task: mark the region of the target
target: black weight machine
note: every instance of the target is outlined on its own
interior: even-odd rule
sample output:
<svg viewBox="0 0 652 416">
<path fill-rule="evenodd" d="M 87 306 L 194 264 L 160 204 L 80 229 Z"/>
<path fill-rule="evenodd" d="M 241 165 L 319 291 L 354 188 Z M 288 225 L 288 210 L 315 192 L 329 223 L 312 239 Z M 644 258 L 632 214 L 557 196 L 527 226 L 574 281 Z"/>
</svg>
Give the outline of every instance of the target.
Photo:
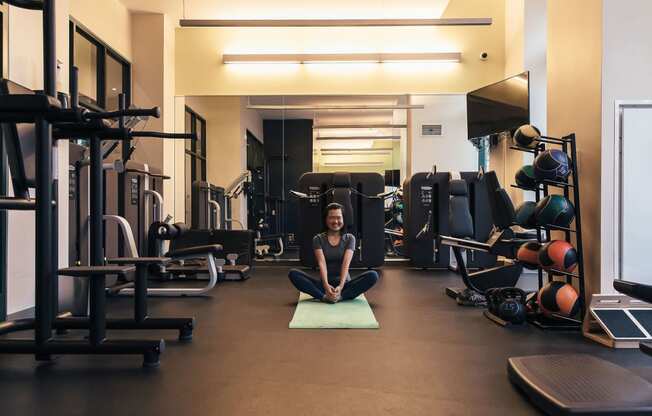
<svg viewBox="0 0 652 416">
<path fill-rule="evenodd" d="M 452 236 L 438 235 L 439 242 L 452 248 L 457 264 L 457 270 L 461 276 L 466 288 L 483 295 L 488 289 L 503 287 L 514 287 L 518 281 L 523 270 L 523 264 L 514 260 L 519 247 L 524 243 L 532 240 L 526 235 L 516 235 L 510 227 L 514 224 L 515 211 L 512 202 L 505 190 L 500 187 L 496 174 L 492 171 L 484 174 L 483 179 L 487 184 L 488 200 L 495 228 L 488 241 L 480 242 L 469 239 L 473 234 L 472 225 L 462 217 L 468 216 L 470 221 L 466 183 L 462 181 L 451 181 L 450 212 L 450 218 L 451 224 L 465 224 L 461 226 L 451 226 Z M 495 266 L 473 272 L 469 271 L 462 252 L 463 249 L 487 253 L 506 258 Z M 446 288 L 446 295 L 456 299 L 463 290 L 456 288 Z"/>
<path fill-rule="evenodd" d="M 71 108 L 66 108 L 56 97 L 56 39 L 55 20 L 56 0 L 5 0 L 8 4 L 21 8 L 43 11 L 43 33 L 44 92 L 36 93 L 8 80 L 1 80 L 0 118 L 9 158 L 15 197 L 0 196 L 0 209 L 35 211 L 36 222 L 35 245 L 35 317 L 0 323 L 0 335 L 27 330 L 34 330 L 33 338 L 0 340 L 0 354 L 34 354 L 37 361 L 49 361 L 55 354 L 101 354 L 142 355 L 146 367 L 157 366 L 166 342 L 162 340 L 116 340 L 107 338 L 105 329 L 179 329 L 182 340 L 190 337 L 194 323 L 193 318 L 150 319 L 146 311 L 146 297 L 138 296 L 134 319 L 106 319 L 105 283 L 107 275 L 124 275 L 146 260 L 142 259 L 123 265 L 105 265 L 103 253 L 102 153 L 101 144 L 103 140 L 125 140 L 134 137 L 171 138 L 193 138 L 188 136 L 153 132 L 133 132 L 124 126 L 124 116 L 159 116 L 159 109 L 126 109 L 122 99 L 119 111 L 90 113 L 79 108 L 76 71 L 71 80 Z M 90 184 L 92 191 L 90 199 L 91 212 L 90 219 L 90 266 L 76 266 L 58 269 L 58 234 L 56 190 L 58 182 L 53 173 L 54 141 L 85 137 L 90 142 Z M 70 276 L 88 279 L 90 283 L 90 317 L 72 317 L 58 312 L 58 276 Z M 53 329 L 60 331 L 71 329 L 89 329 L 88 339 L 62 339 L 53 337 Z M 146 288 L 147 278 L 140 278 L 137 287 L 141 296 Z M 107 120 L 117 118 L 121 121 L 118 127 L 111 127 Z M 30 196 L 29 188 L 35 189 L 36 198 Z M 157 263 L 161 259 L 150 259 Z M 140 267 L 142 277 L 144 268 Z"/>
</svg>

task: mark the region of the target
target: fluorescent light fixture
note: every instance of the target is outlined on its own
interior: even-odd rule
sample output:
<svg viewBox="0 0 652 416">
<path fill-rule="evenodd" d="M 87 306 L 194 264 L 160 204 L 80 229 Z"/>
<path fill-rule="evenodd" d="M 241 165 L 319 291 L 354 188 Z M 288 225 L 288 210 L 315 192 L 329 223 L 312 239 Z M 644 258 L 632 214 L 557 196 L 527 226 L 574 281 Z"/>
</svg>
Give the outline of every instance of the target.
<svg viewBox="0 0 652 416">
<path fill-rule="evenodd" d="M 322 164 L 325 166 L 382 166 L 386 163 L 382 162 L 326 162 Z"/>
<path fill-rule="evenodd" d="M 313 125 L 313 130 L 326 129 L 373 129 L 378 128 L 383 129 L 387 128 L 388 129 L 392 129 L 407 128 L 407 124 L 370 124 L 364 125 L 366 124 L 346 125 L 343 124 L 339 125 Z"/>
<path fill-rule="evenodd" d="M 289 111 L 293 110 L 310 111 L 345 110 L 347 111 L 352 110 L 391 110 L 414 109 L 424 109 L 425 105 L 344 105 L 327 105 L 323 106 L 307 105 L 250 105 L 247 105 L 247 109 L 258 110 L 285 110 Z"/>
<path fill-rule="evenodd" d="M 435 19 L 408 18 L 404 19 L 271 19 L 243 20 L 235 19 L 231 20 L 207 19 L 180 19 L 180 27 L 371 27 L 394 26 L 487 26 L 492 24 L 492 18 L 441 18 Z"/>
<path fill-rule="evenodd" d="M 401 136 L 395 135 L 397 136 L 348 136 L 320 137 L 316 137 L 316 140 L 322 141 L 323 140 L 400 140 Z"/>
<path fill-rule="evenodd" d="M 372 150 L 363 152 L 358 151 L 358 152 L 351 150 L 346 152 L 342 152 L 322 151 L 321 154 L 323 156 L 341 156 L 352 155 L 361 156 L 368 155 L 387 156 L 393 153 L 390 151 L 376 151 L 375 148 L 372 152 Z"/>
<path fill-rule="evenodd" d="M 302 54 L 223 54 L 223 64 L 247 63 L 251 64 L 288 63 L 381 63 L 418 62 L 420 63 L 429 62 L 441 63 L 439 62 L 460 62 L 461 58 L 461 52 L 430 52 L 426 53 L 352 53 L 322 54 L 312 54 L 308 53 Z"/>
<path fill-rule="evenodd" d="M 323 148 L 319 149 L 322 153 L 326 151 L 331 152 L 331 151 L 336 152 L 342 152 L 346 151 L 351 152 L 349 151 L 360 152 L 383 151 L 391 151 L 394 149 L 390 147 L 381 147 L 379 148 Z"/>
</svg>

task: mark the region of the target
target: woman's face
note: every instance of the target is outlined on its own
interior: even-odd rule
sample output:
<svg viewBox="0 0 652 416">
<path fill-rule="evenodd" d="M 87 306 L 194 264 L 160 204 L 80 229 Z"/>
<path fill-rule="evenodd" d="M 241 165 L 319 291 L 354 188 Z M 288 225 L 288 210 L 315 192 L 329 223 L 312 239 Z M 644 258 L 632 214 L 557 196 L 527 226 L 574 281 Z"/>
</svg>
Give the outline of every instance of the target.
<svg viewBox="0 0 652 416">
<path fill-rule="evenodd" d="M 329 230 L 334 231 L 340 231 L 343 226 L 343 215 L 341 209 L 333 209 L 328 211 L 326 220 L 326 224 Z"/>
</svg>

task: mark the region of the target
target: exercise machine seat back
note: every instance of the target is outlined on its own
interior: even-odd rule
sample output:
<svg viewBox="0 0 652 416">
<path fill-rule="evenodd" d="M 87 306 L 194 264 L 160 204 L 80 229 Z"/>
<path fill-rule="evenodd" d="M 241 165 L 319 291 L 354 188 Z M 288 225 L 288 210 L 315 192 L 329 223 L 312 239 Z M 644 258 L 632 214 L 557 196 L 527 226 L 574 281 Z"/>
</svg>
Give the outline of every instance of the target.
<svg viewBox="0 0 652 416">
<path fill-rule="evenodd" d="M 336 172 L 332 176 L 334 190 L 332 196 L 332 202 L 337 203 L 343 206 L 343 217 L 345 229 L 347 233 L 355 234 L 356 229 L 355 224 L 355 220 L 351 197 L 351 176 L 349 173 L 341 172 Z"/>
<path fill-rule="evenodd" d="M 344 219 L 348 231 L 356 237 L 356 249 L 352 262 L 352 267 L 378 267 L 384 263 L 384 205 L 382 199 L 372 198 L 366 198 L 356 193 L 372 196 L 378 195 L 384 191 L 384 177 L 377 173 L 305 173 L 300 177 L 297 190 L 309 196 L 299 200 L 299 231 L 297 237 L 300 261 L 306 267 L 317 267 L 312 246 L 312 240 L 314 236 L 324 231 L 325 227 L 323 220 L 324 210 L 329 203 L 334 202 L 342 204 L 344 208 Z M 352 187 L 356 192 L 351 191 Z"/>
<path fill-rule="evenodd" d="M 465 180 L 468 186 L 469 196 L 469 206 L 473 222 L 474 233 L 472 237 L 475 241 L 484 242 L 488 241 L 494 228 L 494 223 L 492 211 L 490 208 L 489 195 L 488 191 L 490 182 L 485 174 L 479 175 L 477 171 L 460 172 L 461 178 Z M 473 251 L 467 254 L 467 267 L 471 269 L 477 269 L 493 267 L 496 264 L 497 256 L 493 254 L 480 251 Z"/>
<path fill-rule="evenodd" d="M 452 237 L 461 238 L 472 238 L 474 235 L 473 219 L 470 212 L 468 190 L 466 181 L 462 180 L 451 180 L 449 183 L 449 192 L 450 196 L 449 203 L 449 232 Z"/>
<path fill-rule="evenodd" d="M 435 173 L 419 172 L 404 181 L 403 187 L 404 211 L 404 244 L 412 266 L 422 268 L 438 268 L 447 269 L 450 263 L 450 247 L 445 245 L 439 245 L 435 253 L 435 241 L 438 235 L 449 235 L 449 184 L 450 174 L 446 172 Z M 419 234 L 430 217 L 430 222 L 427 232 Z"/>
<path fill-rule="evenodd" d="M 512 201 L 508 194 L 500 185 L 495 172 L 491 171 L 484 174 L 483 177 L 486 182 L 486 188 L 488 195 L 488 200 L 493 222 L 498 229 L 504 229 L 508 228 L 514 223 L 515 211 Z"/>
</svg>

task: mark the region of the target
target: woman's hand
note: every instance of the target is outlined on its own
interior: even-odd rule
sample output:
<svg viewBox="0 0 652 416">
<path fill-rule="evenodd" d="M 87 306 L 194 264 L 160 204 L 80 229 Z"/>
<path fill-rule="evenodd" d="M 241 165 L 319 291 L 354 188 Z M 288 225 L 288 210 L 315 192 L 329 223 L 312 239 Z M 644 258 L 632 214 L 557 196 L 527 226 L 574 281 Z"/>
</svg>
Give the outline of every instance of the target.
<svg viewBox="0 0 652 416">
<path fill-rule="evenodd" d="M 324 287 L 326 295 L 329 299 L 333 301 L 337 300 L 338 294 L 338 293 L 335 288 L 328 283 L 324 282 Z"/>
</svg>

